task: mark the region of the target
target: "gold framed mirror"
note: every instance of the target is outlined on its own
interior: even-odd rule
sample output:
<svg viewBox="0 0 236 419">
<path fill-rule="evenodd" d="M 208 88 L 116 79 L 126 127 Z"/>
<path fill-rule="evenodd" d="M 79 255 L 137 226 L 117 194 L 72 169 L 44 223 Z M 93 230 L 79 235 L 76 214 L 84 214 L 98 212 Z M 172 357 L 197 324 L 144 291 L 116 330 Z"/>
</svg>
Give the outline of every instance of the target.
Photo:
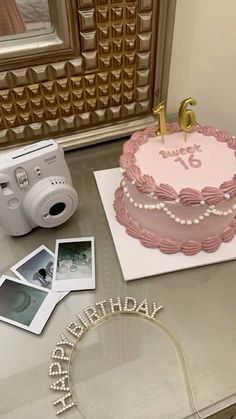
<svg viewBox="0 0 236 419">
<path fill-rule="evenodd" d="M 9 35 L 7 35 L 7 27 L 6 23 L 3 25 L 5 30 L 5 36 L 0 36 L 0 71 L 5 70 L 11 70 L 20 66 L 42 64 L 40 63 L 53 61 L 68 57 L 72 57 L 76 51 L 77 43 L 77 39 L 75 30 L 74 13 L 76 11 L 74 2 L 63 0 L 38 0 L 38 9 L 36 6 L 36 0 L 14 0 L 16 7 L 18 7 L 17 14 L 13 7 L 8 7 L 5 13 L 8 15 Z M 6 0 L 2 5 L 7 8 L 8 2 L 13 0 Z M 23 27 L 18 25 L 19 19 L 23 21 Z M 15 31 L 20 33 L 14 33 L 14 26 L 16 26 Z M 0 27 L 0 35 L 1 33 L 1 25 Z M 3 9 L 2 14 L 5 14 Z"/>
<path fill-rule="evenodd" d="M 154 102 L 166 98 L 176 0 L 119 0 L 43 0 L 48 2 L 51 20 L 50 31 L 32 36 L 17 37 L 0 41 L 0 148 L 4 149 L 46 138 L 55 138 L 64 148 L 68 149 L 121 137 L 143 127 L 153 120 L 152 109 Z"/>
</svg>

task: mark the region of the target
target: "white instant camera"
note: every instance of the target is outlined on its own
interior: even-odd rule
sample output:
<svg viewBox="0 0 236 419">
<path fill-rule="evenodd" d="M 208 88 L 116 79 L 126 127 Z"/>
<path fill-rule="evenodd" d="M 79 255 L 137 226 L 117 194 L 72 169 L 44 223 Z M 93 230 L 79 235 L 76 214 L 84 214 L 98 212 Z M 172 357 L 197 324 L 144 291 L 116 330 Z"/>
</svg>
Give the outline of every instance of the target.
<svg viewBox="0 0 236 419">
<path fill-rule="evenodd" d="M 78 197 L 77 192 L 73 189 L 69 170 L 65 161 L 63 151 L 55 141 L 51 140 L 44 140 L 8 153 L 0 155 L 0 223 L 7 234 L 14 236 L 24 235 L 37 226 L 49 228 L 57 226 L 65 222 L 71 217 L 78 205 Z"/>
</svg>

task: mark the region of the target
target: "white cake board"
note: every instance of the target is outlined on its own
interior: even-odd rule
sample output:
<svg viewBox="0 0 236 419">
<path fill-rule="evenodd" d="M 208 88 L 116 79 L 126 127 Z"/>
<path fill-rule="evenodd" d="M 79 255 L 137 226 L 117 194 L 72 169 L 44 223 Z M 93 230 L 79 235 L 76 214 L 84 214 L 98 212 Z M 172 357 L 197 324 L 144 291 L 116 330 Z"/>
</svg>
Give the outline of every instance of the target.
<svg viewBox="0 0 236 419">
<path fill-rule="evenodd" d="M 115 212 L 113 208 L 114 192 L 119 185 L 121 180 L 121 174 L 119 168 L 112 169 L 99 171 L 94 172 L 97 184 L 108 221 L 115 246 L 123 274 L 126 281 L 169 272 L 217 263 L 224 261 L 232 260 L 236 258 L 236 236 L 230 243 L 223 243 L 217 251 L 212 253 L 208 253 L 201 251 L 197 254 L 193 256 L 186 256 L 182 253 L 178 253 L 171 255 L 162 254 L 158 249 L 150 249 L 145 247 L 140 244 L 139 240 L 132 237 L 127 234 L 124 227 L 117 222 L 115 216 Z"/>
</svg>

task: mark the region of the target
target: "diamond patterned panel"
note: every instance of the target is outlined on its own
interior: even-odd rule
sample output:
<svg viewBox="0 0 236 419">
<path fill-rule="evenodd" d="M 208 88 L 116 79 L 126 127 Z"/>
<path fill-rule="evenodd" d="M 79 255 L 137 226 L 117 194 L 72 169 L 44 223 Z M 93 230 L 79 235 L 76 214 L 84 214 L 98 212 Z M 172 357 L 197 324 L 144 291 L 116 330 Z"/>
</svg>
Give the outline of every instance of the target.
<svg viewBox="0 0 236 419">
<path fill-rule="evenodd" d="M 79 0 L 79 9 L 88 8 L 93 8 L 94 6 L 94 0 Z"/>
<path fill-rule="evenodd" d="M 146 112 L 151 108 L 151 96 L 150 92 L 151 72 L 150 66 L 151 54 L 153 0 L 77 0 L 81 58 L 71 65 L 70 61 L 64 65 L 57 63 L 39 68 L 35 76 L 34 69 L 22 69 L 17 77 L 18 87 L 0 90 L 0 129 L 11 128 L 22 125 L 29 125 L 39 122 L 45 125 L 45 132 L 55 129 L 58 123 L 53 123 L 53 119 L 59 122 L 62 118 L 68 126 L 82 127 L 88 124 L 107 121 Z M 36 81 L 26 86 L 28 77 Z M 0 78 L 0 89 L 2 82 Z"/>
<path fill-rule="evenodd" d="M 152 19 L 152 12 L 147 12 L 149 13 L 145 13 L 139 14 L 139 31 L 140 33 L 145 32 L 149 32 L 151 31 Z"/>
<path fill-rule="evenodd" d="M 94 9 L 90 9 L 92 10 L 81 10 L 79 13 L 80 23 L 80 27 L 82 31 L 90 29 L 94 29 L 95 25 L 95 13 Z"/>
</svg>

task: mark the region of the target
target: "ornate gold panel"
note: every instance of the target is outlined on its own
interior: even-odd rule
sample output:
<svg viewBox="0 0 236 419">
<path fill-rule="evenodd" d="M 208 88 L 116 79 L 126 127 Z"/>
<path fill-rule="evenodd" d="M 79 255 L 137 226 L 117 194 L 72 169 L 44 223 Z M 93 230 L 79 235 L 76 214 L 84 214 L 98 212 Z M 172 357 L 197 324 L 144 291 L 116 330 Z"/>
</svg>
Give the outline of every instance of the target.
<svg viewBox="0 0 236 419">
<path fill-rule="evenodd" d="M 154 97 L 156 45 L 158 44 L 156 23 L 161 17 L 160 1 L 154 0 L 125 0 L 121 1 L 105 0 L 78 0 L 77 3 L 79 48 L 74 59 L 13 70 L 0 73 L 0 147 L 7 147 L 40 138 L 51 136 L 55 137 L 70 132 L 101 127 L 104 123 L 127 120 L 150 114 Z"/>
</svg>

